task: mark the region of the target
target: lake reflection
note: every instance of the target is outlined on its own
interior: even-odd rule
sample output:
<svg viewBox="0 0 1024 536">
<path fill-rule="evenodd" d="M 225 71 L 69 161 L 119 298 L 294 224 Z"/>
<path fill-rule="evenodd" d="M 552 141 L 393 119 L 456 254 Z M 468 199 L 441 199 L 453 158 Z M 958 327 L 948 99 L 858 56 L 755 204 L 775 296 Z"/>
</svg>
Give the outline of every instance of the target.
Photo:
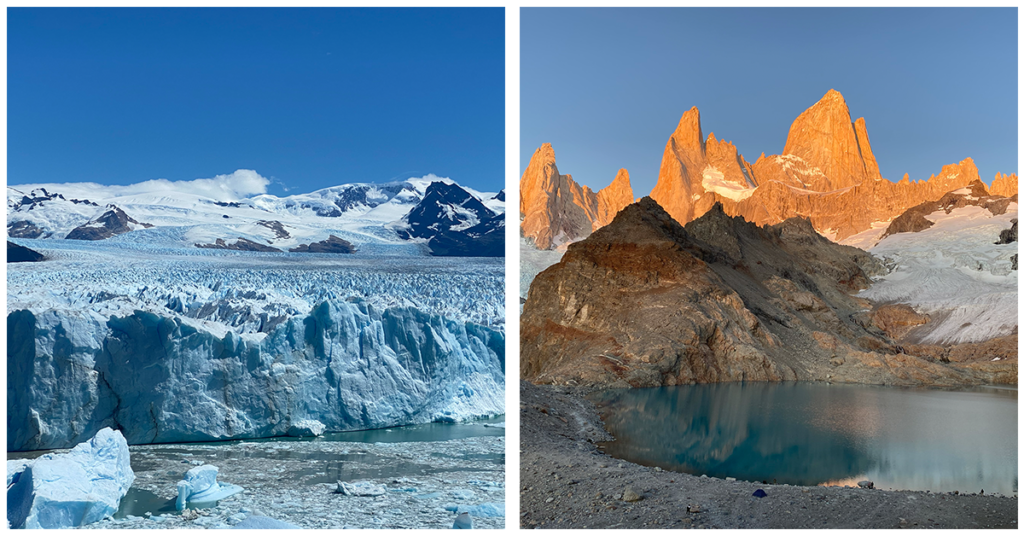
<svg viewBox="0 0 1024 536">
<path fill-rule="evenodd" d="M 801 485 L 855 485 L 858 480 L 871 479 L 877 488 L 896 489 L 1014 494 L 1017 489 L 1017 392 L 1015 388 L 979 388 L 960 390 L 916 389 L 877 386 L 789 382 L 785 383 L 735 383 L 600 391 L 591 395 L 615 441 L 601 444 L 609 455 L 641 464 L 695 474 Z"/>
</svg>

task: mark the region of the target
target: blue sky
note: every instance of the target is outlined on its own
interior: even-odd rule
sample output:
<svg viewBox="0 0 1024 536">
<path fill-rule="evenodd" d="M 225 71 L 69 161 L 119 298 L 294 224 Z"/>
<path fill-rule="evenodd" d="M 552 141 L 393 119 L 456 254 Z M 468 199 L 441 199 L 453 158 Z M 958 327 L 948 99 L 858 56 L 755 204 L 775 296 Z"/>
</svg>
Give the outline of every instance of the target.
<svg viewBox="0 0 1024 536">
<path fill-rule="evenodd" d="M 996 172 L 1017 172 L 1017 9 L 833 9 L 829 8 L 725 9 L 672 8 L 664 9 L 533 9 L 524 9 L 521 16 L 521 169 L 525 169 L 534 150 L 546 141 L 553 144 L 560 172 L 596 189 L 609 185 L 620 167 L 628 168 L 636 197 L 647 195 L 655 185 L 665 144 L 684 111 L 696 105 L 700 110 L 704 134 L 732 141 L 750 163 L 762 153 L 781 154 L 792 121 L 833 87 L 844 95 L 853 119 L 864 116 L 871 144 L 884 177 L 899 181 L 907 172 L 914 181 L 939 173 L 943 165 L 973 157 L 983 181 L 990 183 Z"/>
<path fill-rule="evenodd" d="M 9 9 L 8 14 L 8 183 L 93 181 L 105 184 L 128 184 L 150 179 L 193 180 L 250 168 L 271 180 L 270 193 L 299 193 L 347 182 L 379 182 L 433 173 L 481 190 L 496 191 L 504 186 L 504 9 Z"/>
</svg>

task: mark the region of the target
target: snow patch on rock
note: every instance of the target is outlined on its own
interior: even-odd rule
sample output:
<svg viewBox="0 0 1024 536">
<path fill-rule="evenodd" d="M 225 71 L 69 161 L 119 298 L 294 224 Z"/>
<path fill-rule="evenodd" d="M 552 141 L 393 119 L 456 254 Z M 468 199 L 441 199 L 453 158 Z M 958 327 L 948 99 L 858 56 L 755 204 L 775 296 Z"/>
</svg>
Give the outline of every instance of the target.
<svg viewBox="0 0 1024 536">
<path fill-rule="evenodd" d="M 741 185 L 725 180 L 724 173 L 711 166 L 706 166 L 703 171 L 702 185 L 706 191 L 710 191 L 737 202 L 746 199 L 751 196 L 756 189 Z"/>
</svg>

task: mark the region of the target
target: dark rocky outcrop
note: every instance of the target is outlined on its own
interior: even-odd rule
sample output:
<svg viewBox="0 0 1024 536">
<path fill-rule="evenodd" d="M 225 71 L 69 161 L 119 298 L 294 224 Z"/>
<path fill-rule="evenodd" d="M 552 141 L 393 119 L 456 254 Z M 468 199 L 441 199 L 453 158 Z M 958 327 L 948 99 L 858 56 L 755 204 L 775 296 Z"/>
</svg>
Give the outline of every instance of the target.
<svg viewBox="0 0 1024 536">
<path fill-rule="evenodd" d="M 869 303 L 852 295 L 870 284 L 869 276 L 884 273 L 884 267 L 864 251 L 834 243 L 817 234 L 807 220 L 795 218 L 762 228 L 739 217 L 728 217 L 719 204 L 683 228 L 650 197 L 624 208 L 612 223 L 569 247 L 560 262 L 538 275 L 531 286 L 521 319 L 521 376 L 536 383 L 572 383 L 626 387 L 657 386 L 696 382 L 805 380 L 890 384 L 958 384 L 1000 381 L 1016 363 L 997 362 L 978 367 L 943 363 L 911 354 L 871 319 Z M 886 328 L 902 328 L 903 320 L 878 316 Z"/>
<path fill-rule="evenodd" d="M 994 244 L 1007 244 L 1011 243 L 1016 242 L 1018 238 L 1017 235 L 1018 231 L 1017 230 L 1017 219 L 1011 219 L 1012 225 L 1009 229 L 1001 230 L 999 238 Z"/>
<path fill-rule="evenodd" d="M 108 210 L 98 217 L 72 230 L 65 238 L 71 240 L 88 240 L 92 241 L 105 239 L 132 231 L 137 227 L 150 228 L 151 224 L 139 222 L 129 216 L 117 206 L 108 205 Z"/>
<path fill-rule="evenodd" d="M 328 239 L 321 241 L 308 244 L 302 244 L 294 248 L 289 249 L 290 252 L 311 253 L 326 253 L 347 254 L 354 253 L 356 249 L 353 244 L 334 235 L 330 235 Z"/>
<path fill-rule="evenodd" d="M 33 223 L 25 220 L 10 222 L 7 229 L 8 236 L 14 238 L 38 238 L 45 232 Z"/>
<path fill-rule="evenodd" d="M 40 253 L 31 249 L 15 244 L 10 241 L 7 241 L 7 263 L 18 262 L 36 262 L 43 261 L 45 257 Z"/>
<path fill-rule="evenodd" d="M 262 220 L 257 222 L 257 226 L 258 225 L 265 227 L 275 232 L 276 238 L 281 239 L 285 239 L 290 238 L 290 235 L 284 227 L 279 221 L 266 221 Z"/>
<path fill-rule="evenodd" d="M 493 199 L 504 202 L 505 200 L 505 191 L 503 188 L 501 191 L 492 198 Z"/>
<path fill-rule="evenodd" d="M 463 231 L 450 231 L 436 235 L 429 240 L 427 244 L 433 256 L 495 257 L 505 257 L 505 221 L 503 215 L 486 221 Z"/>
<path fill-rule="evenodd" d="M 404 239 L 415 238 L 430 238 L 449 231 L 453 228 L 472 227 L 488 221 L 497 215 L 478 199 L 457 185 L 438 181 L 430 184 L 427 188 L 423 198 L 402 220 L 403 227 L 396 228 L 397 233 Z"/>
<path fill-rule="evenodd" d="M 243 238 L 238 238 L 234 243 L 226 243 L 223 239 L 217 238 L 214 244 L 195 244 L 195 247 L 207 249 L 219 249 L 243 251 L 266 252 L 282 252 L 282 250 Z"/>
</svg>

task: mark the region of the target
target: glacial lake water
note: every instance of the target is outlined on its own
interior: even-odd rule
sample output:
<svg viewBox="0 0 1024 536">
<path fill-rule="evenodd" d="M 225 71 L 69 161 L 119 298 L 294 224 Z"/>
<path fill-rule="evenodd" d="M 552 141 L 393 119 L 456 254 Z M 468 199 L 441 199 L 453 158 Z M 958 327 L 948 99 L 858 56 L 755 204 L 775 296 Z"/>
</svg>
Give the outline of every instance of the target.
<svg viewBox="0 0 1024 536">
<path fill-rule="evenodd" d="M 698 475 L 792 485 L 856 485 L 859 480 L 872 480 L 876 488 L 941 492 L 1017 494 L 1017 387 L 981 387 L 956 390 L 799 382 L 777 383 L 731 383 L 598 391 L 588 396 L 597 405 L 607 428 L 616 440 L 599 444 L 608 455 L 635 463 Z"/>
</svg>

